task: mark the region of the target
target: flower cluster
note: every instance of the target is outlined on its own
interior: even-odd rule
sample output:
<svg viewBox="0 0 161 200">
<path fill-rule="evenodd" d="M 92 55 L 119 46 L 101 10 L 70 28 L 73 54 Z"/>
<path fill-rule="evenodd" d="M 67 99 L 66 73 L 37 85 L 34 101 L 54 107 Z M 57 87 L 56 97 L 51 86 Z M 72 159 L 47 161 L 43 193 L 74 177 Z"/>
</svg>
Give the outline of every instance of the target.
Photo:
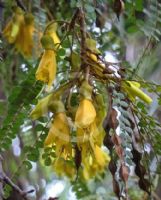
<svg viewBox="0 0 161 200">
<path fill-rule="evenodd" d="M 34 18 L 32 14 L 30 13 L 24 13 L 22 9 L 18 7 L 14 7 L 13 10 L 13 15 L 11 19 L 6 26 L 3 31 L 3 34 L 4 36 L 10 44 L 14 44 L 16 49 L 25 57 L 31 57 L 33 48 L 33 42 L 34 24 Z"/>
<path fill-rule="evenodd" d="M 88 37 L 85 42 L 87 46 L 85 53 L 85 60 L 92 65 L 89 65 L 82 61 L 82 58 L 78 59 L 76 53 L 74 60 L 79 61 L 81 60 L 85 69 L 89 67 L 93 68 L 93 73 L 89 74 L 88 70 L 79 69 L 83 71 L 81 78 L 72 85 L 72 87 L 76 87 L 77 93 L 79 96 L 79 101 L 75 104 L 76 107 L 72 106 L 68 109 L 63 95 L 64 91 L 62 91 L 58 94 L 52 93 L 40 100 L 31 113 L 31 116 L 34 120 L 48 113 L 52 113 L 52 122 L 51 122 L 48 134 L 44 141 L 44 148 L 51 148 L 54 154 L 54 160 L 52 156 L 52 165 L 54 170 L 58 175 L 63 176 L 65 175 L 73 180 L 79 175 L 86 180 L 92 178 L 98 174 L 103 173 L 111 159 L 107 151 L 102 148 L 105 135 L 102 125 L 107 113 L 103 100 L 102 94 L 98 94 L 98 91 L 94 87 L 94 81 L 89 79 L 90 74 L 105 78 L 104 73 L 106 66 L 99 57 L 100 52 L 96 47 L 96 42 Z M 47 26 L 41 39 L 41 43 L 44 50 L 36 72 L 36 79 L 41 81 L 51 87 L 56 76 L 57 67 L 56 56 L 57 49 L 61 48 L 61 43 L 57 34 L 57 24 L 54 21 Z M 129 100 L 134 101 L 136 97 L 138 97 L 147 103 L 151 103 L 151 98 L 144 93 L 140 88 L 140 83 L 132 81 L 122 80 L 121 79 L 120 92 L 126 93 Z M 115 81 L 114 76 L 109 74 L 107 83 Z M 78 65 L 81 69 L 80 62 L 72 63 Z"/>
<path fill-rule="evenodd" d="M 45 148 L 47 146 L 53 147 L 56 157 L 53 161 L 53 167 L 55 172 L 59 175 L 65 175 L 73 179 L 75 178 L 78 170 L 74 161 L 77 152 L 76 147 L 80 153 L 81 162 L 79 167 L 79 171 L 82 177 L 87 180 L 93 177 L 98 173 L 102 173 L 104 171 L 110 160 L 110 158 L 107 152 L 105 153 L 102 149 L 103 140 L 104 132 L 102 127 L 102 123 L 105 116 L 102 111 L 100 113 L 98 110 L 98 116 L 94 105 L 96 102 L 94 104 L 92 97 L 92 87 L 86 80 L 82 82 L 79 92 L 81 94 L 79 95 L 80 101 L 73 118 L 71 116 L 67 116 L 67 113 L 60 97 L 55 97 L 51 94 L 39 101 L 37 105 L 31 113 L 31 118 L 36 119 L 50 111 L 54 114 L 52 120 L 48 135 L 45 140 L 44 144 Z M 102 100 L 98 94 L 97 101 Z M 73 134 L 76 132 L 76 135 Z"/>
</svg>

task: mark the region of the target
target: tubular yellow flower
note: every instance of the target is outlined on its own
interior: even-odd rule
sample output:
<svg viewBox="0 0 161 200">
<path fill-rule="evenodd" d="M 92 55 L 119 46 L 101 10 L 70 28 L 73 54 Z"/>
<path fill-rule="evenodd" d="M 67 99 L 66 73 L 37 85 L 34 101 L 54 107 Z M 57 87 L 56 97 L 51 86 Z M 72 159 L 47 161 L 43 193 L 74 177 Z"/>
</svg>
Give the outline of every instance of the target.
<svg viewBox="0 0 161 200">
<path fill-rule="evenodd" d="M 73 180 L 76 174 L 76 170 L 73 165 L 64 159 L 63 158 L 59 158 L 54 162 L 53 167 L 54 170 L 58 176 L 64 176 L 64 175 Z"/>
<path fill-rule="evenodd" d="M 45 140 L 45 145 L 49 145 L 53 143 L 56 143 L 57 140 L 60 140 L 61 141 L 61 145 L 66 144 L 68 144 L 70 139 L 70 128 L 68 122 L 67 117 L 65 113 L 66 112 L 59 112 L 61 113 L 56 113 L 55 118 L 54 116 L 53 122 L 48 134 L 47 138 Z"/>
<path fill-rule="evenodd" d="M 31 118 L 34 120 L 35 120 L 47 113 L 49 109 L 48 107 L 52 97 L 52 94 L 49 95 L 42 99 L 38 101 L 38 103 L 35 107 L 30 114 Z"/>
<path fill-rule="evenodd" d="M 93 142 L 95 144 L 101 147 L 103 143 L 104 135 L 105 137 L 105 132 L 101 124 L 96 125 L 98 124 L 96 124 L 96 119 L 90 126 L 90 133 L 91 139 Z"/>
<path fill-rule="evenodd" d="M 94 152 L 94 154 L 96 161 L 100 167 L 104 168 L 107 164 L 108 162 L 109 164 L 110 158 L 107 153 L 104 152 L 99 146 L 95 145 Z"/>
<path fill-rule="evenodd" d="M 66 161 L 64 168 L 64 172 L 66 176 L 72 180 L 73 180 L 76 175 L 76 170 L 74 166 L 70 163 L 68 162 L 70 161 Z"/>
<path fill-rule="evenodd" d="M 57 157 L 61 157 L 65 159 L 70 158 L 72 158 L 72 148 L 71 143 L 69 143 L 65 144 L 64 141 L 58 138 L 56 138 L 56 148 L 55 153 Z"/>
<path fill-rule="evenodd" d="M 80 128 L 84 128 L 88 127 L 91 123 L 93 123 L 96 117 L 96 111 L 91 100 L 87 99 L 82 99 L 80 103 L 76 113 L 75 120 L 75 125 Z"/>
<path fill-rule="evenodd" d="M 65 160 L 63 158 L 60 158 L 56 159 L 56 160 L 53 166 L 54 171 L 56 172 L 58 176 L 62 176 L 64 174 L 64 170 Z"/>
<path fill-rule="evenodd" d="M 78 147 L 80 147 L 86 143 L 89 142 L 90 134 L 90 130 L 87 129 L 77 128 L 76 136 L 77 138 L 77 143 Z"/>
<path fill-rule="evenodd" d="M 25 21 L 24 20 L 23 11 L 18 7 L 16 7 L 14 11 L 14 14 L 12 18 L 8 23 L 4 29 L 3 32 L 4 37 L 6 38 L 9 43 L 14 43 L 20 31 L 21 24 Z"/>
<path fill-rule="evenodd" d="M 88 158 L 87 156 L 83 163 L 83 172 L 82 170 L 83 173 L 82 174 L 84 179 L 87 180 L 88 180 L 95 176 L 97 172 L 95 171 L 97 170 L 93 170 L 92 165 L 93 167 L 93 160 L 92 156 L 88 156 Z"/>
<path fill-rule="evenodd" d="M 19 51 L 21 52 L 23 56 L 27 57 L 31 57 L 33 48 L 33 40 L 34 24 L 34 18 L 32 14 L 31 13 L 27 13 L 24 17 L 24 23 L 22 23 L 22 25 L 20 29 L 20 33 L 19 33 L 17 38 L 15 42 L 15 45 L 18 50 Z"/>
<path fill-rule="evenodd" d="M 53 33 L 49 33 L 49 34 L 52 38 L 54 42 L 54 43 L 56 46 L 56 47 L 60 44 L 60 40 L 57 34 L 55 33 L 57 32 L 51 32 Z"/>
<path fill-rule="evenodd" d="M 49 50 L 45 49 L 39 64 L 38 68 L 36 72 L 36 79 L 48 84 L 48 86 L 51 86 L 56 75 L 56 69 L 57 67 L 56 62 L 56 58 L 54 50 Z"/>
<path fill-rule="evenodd" d="M 122 86 L 124 91 L 125 91 L 131 100 L 134 101 L 136 96 L 138 97 L 145 102 L 149 104 L 152 102 L 152 99 L 147 95 L 140 89 L 138 88 L 140 88 L 140 84 L 138 82 L 132 81 L 127 81 L 123 82 Z"/>
<path fill-rule="evenodd" d="M 105 165 L 102 165 L 102 166 L 98 163 L 96 159 L 90 155 L 91 156 L 86 156 L 85 160 L 83 162 L 83 167 L 82 174 L 84 179 L 87 180 L 91 179 L 92 178 L 98 174 L 100 174 L 105 170 L 105 166 L 107 165 L 109 161 L 106 161 Z"/>
</svg>

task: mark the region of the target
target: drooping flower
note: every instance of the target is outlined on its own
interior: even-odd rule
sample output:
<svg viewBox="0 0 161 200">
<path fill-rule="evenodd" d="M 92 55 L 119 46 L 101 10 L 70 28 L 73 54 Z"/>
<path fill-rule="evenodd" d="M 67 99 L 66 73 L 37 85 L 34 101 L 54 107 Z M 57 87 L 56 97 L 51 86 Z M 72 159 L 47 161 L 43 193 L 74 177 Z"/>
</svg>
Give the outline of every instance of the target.
<svg viewBox="0 0 161 200">
<path fill-rule="evenodd" d="M 104 152 L 101 148 L 103 141 L 102 137 L 102 133 L 100 133 L 98 128 L 96 127 L 96 123 L 94 122 L 87 128 L 83 128 L 85 129 L 78 128 L 77 131 L 77 145 L 81 152 L 82 164 L 82 174 L 84 179 L 87 180 L 91 178 L 92 178 L 98 174 L 103 172 L 108 164 L 110 160 L 110 158 L 108 154 Z"/>
<path fill-rule="evenodd" d="M 82 163 L 83 167 L 82 173 L 84 178 L 87 180 L 93 177 L 98 173 L 100 173 L 104 170 L 106 165 L 108 165 L 110 157 L 104 152 L 103 152 L 101 148 L 103 141 L 103 136 L 102 117 L 104 117 L 104 112 L 99 112 L 100 115 L 97 117 L 101 117 L 101 119 L 97 119 L 96 111 L 92 101 L 91 95 L 92 93 L 92 87 L 88 84 L 87 80 L 86 82 L 85 80 L 81 86 L 80 91 L 81 100 L 76 113 L 75 118 L 75 124 L 77 128 L 76 134 L 77 138 L 77 145 L 81 152 Z"/>
<path fill-rule="evenodd" d="M 75 168 L 70 161 L 68 161 L 63 158 L 58 158 L 58 160 L 57 158 L 53 164 L 53 168 L 57 175 L 59 176 L 63 176 L 65 175 L 72 180 L 73 180 L 76 174 L 76 170 Z"/>
<path fill-rule="evenodd" d="M 76 113 L 75 119 L 75 123 L 76 127 L 82 128 L 86 128 L 92 123 L 93 123 L 96 117 L 96 111 L 91 98 L 92 88 L 88 83 L 87 81 L 84 81 L 81 86 L 80 91 L 81 100 Z"/>
<path fill-rule="evenodd" d="M 20 28 L 20 31 L 15 42 L 15 46 L 20 53 L 22 53 L 23 56 L 27 57 L 31 57 L 33 49 L 33 40 L 34 24 L 34 18 L 32 14 L 30 13 L 28 13 L 24 15 L 24 20 Z"/>
<path fill-rule="evenodd" d="M 48 86 L 51 86 L 54 79 L 55 79 L 56 71 L 56 63 L 55 52 L 52 50 L 45 50 L 42 57 L 37 70 L 36 73 L 36 79 L 48 84 Z"/>
<path fill-rule="evenodd" d="M 95 144 L 101 147 L 103 145 L 103 141 L 105 134 L 105 132 L 102 126 L 102 124 L 97 124 L 97 120 L 95 120 L 90 126 L 90 131 L 91 135 L 90 136 L 90 140 L 92 140 L 94 144 Z"/>
<path fill-rule="evenodd" d="M 83 163 L 83 167 L 82 174 L 84 179 L 87 180 L 88 180 L 92 178 L 98 174 L 102 174 L 100 173 L 104 172 L 105 168 L 108 164 L 110 160 L 110 158 L 108 154 L 104 152 L 101 148 L 96 145 L 95 148 L 94 152 L 92 154 L 86 153 L 86 155 L 82 161 Z M 89 150 L 88 151 L 89 153 Z"/>
<path fill-rule="evenodd" d="M 14 7 L 14 13 L 12 18 L 8 23 L 4 29 L 3 32 L 4 37 L 6 38 L 9 43 L 14 43 L 20 31 L 21 26 L 24 21 L 24 17 L 22 9 L 18 7 Z"/>
<path fill-rule="evenodd" d="M 136 100 L 135 99 L 135 97 L 137 97 L 144 101 L 145 102 L 149 104 L 152 102 L 152 99 L 147 95 L 140 89 L 139 88 L 141 87 L 140 83 L 139 83 L 135 81 L 125 81 L 122 83 L 122 87 L 123 89 L 127 94 L 132 101 Z"/>
<path fill-rule="evenodd" d="M 72 153 L 72 147 L 70 141 L 70 127 L 68 121 L 68 119 L 66 115 L 65 110 L 63 103 L 59 100 L 54 100 L 56 101 L 51 102 L 49 108 L 51 111 L 55 113 L 52 124 L 49 131 L 48 135 L 45 140 L 44 145 L 46 146 L 51 145 L 55 145 L 56 147 L 55 152 L 58 157 L 62 156 L 65 160 L 67 157 L 71 157 Z"/>
<path fill-rule="evenodd" d="M 74 166 L 70 160 L 71 160 L 72 156 L 72 146 L 70 140 L 70 128 L 63 103 L 59 100 L 54 101 L 56 102 L 51 102 L 49 107 L 55 114 L 53 121 L 47 136 L 44 143 L 45 146 L 55 146 L 55 154 L 57 158 L 56 159 L 53 163 L 53 168 L 57 175 L 62 176 L 66 175 L 68 177 L 72 179 L 75 175 L 76 174 L 76 170 Z"/>
<path fill-rule="evenodd" d="M 58 112 L 60 113 L 56 113 L 52 124 L 47 137 L 45 140 L 45 145 L 49 145 L 57 141 L 57 140 L 61 140 L 62 141 L 61 144 L 64 145 L 62 144 L 67 144 L 69 143 L 70 135 L 70 128 L 68 122 L 67 117 L 65 113 L 66 112 Z"/>
<path fill-rule="evenodd" d="M 96 161 L 101 168 L 103 168 L 107 165 L 107 161 L 109 164 L 110 159 L 109 155 L 102 150 L 101 147 L 100 147 L 97 145 L 95 145 L 94 150 L 94 154 Z"/>
<path fill-rule="evenodd" d="M 86 99 L 82 99 L 80 103 L 76 113 L 75 120 L 75 125 L 80 128 L 85 128 L 89 126 L 90 124 L 94 122 L 96 115 L 96 111 L 91 100 Z"/>
<path fill-rule="evenodd" d="M 41 81 L 47 84 L 48 84 L 49 88 L 52 85 L 54 78 L 55 80 L 57 64 L 56 63 L 56 57 L 55 52 L 53 48 L 53 42 L 51 37 L 49 36 L 43 36 L 42 39 L 42 44 L 45 50 L 44 51 L 39 64 L 38 68 L 36 72 L 36 79 Z"/>
</svg>

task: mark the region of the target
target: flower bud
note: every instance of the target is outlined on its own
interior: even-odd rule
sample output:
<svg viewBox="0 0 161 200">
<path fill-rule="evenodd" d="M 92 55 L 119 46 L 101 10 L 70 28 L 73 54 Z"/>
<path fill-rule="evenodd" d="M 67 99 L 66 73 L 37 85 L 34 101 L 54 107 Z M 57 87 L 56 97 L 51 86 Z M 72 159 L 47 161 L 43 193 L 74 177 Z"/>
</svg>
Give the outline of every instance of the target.
<svg viewBox="0 0 161 200">
<path fill-rule="evenodd" d="M 152 102 L 152 99 L 147 95 L 140 89 L 138 88 L 140 88 L 140 84 L 138 82 L 132 81 L 127 81 L 123 82 L 122 86 L 124 91 L 125 91 L 131 100 L 134 101 L 136 96 L 138 97 L 145 102 L 149 104 Z"/>
</svg>

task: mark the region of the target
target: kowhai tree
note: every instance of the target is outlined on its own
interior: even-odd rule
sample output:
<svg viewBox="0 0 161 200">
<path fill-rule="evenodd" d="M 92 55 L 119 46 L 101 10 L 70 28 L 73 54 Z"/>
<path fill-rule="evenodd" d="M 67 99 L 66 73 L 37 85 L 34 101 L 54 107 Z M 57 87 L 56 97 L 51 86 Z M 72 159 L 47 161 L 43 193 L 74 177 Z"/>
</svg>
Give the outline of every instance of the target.
<svg viewBox="0 0 161 200">
<path fill-rule="evenodd" d="M 0 199 L 69 199 L 70 187 L 78 199 L 159 199 L 160 195 L 158 191 L 160 180 L 161 128 L 159 106 L 161 102 L 161 88 L 159 84 L 160 72 L 160 44 L 161 4 L 159 0 L 138 0 L 134 1 L 128 0 L 93 0 L 45 1 L 41 0 L 27 1 L 18 0 L 12 1 L 0 1 L 1 35 L 0 45 L 1 71 L 0 111 L 1 115 L 0 146 Z M 41 185 L 42 178 L 46 184 L 59 178 L 68 184 L 62 193 L 52 197 L 43 195 L 47 192 L 46 186 Z M 39 189 L 34 185 L 39 184 Z M 102 192 L 97 190 L 101 188 Z"/>
</svg>

